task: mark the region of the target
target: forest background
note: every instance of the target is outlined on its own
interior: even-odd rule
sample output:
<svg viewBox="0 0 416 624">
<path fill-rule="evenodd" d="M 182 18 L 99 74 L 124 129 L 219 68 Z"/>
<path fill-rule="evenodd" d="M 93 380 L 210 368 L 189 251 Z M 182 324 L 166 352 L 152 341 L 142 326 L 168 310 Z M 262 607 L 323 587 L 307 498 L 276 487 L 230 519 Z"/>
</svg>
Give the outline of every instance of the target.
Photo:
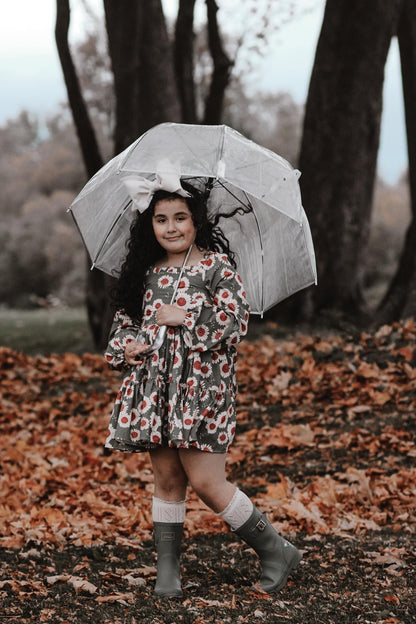
<svg viewBox="0 0 416 624">
<path fill-rule="evenodd" d="M 7 120 L 0 128 L 0 177 L 2 188 L 0 207 L 2 226 L 0 245 L 0 301 L 3 308 L 62 308 L 84 306 L 90 277 L 81 240 L 66 210 L 86 180 L 88 165 L 83 158 L 70 106 L 64 101 L 58 109 L 44 120 L 28 109 Z M 225 123 L 285 157 L 295 166 L 299 166 L 306 106 L 297 102 L 289 92 L 253 88 L 253 81 L 279 32 L 301 20 L 305 13 L 322 10 L 322 2 L 257 3 L 247 0 L 241 7 L 247 21 L 242 33 L 229 20 L 232 2 L 222 8 L 214 21 L 219 48 L 215 50 L 203 3 L 183 2 L 179 6 L 196 8 L 190 23 L 192 52 L 186 51 L 193 74 L 193 121 L 204 121 L 210 95 L 214 95 L 213 78 L 217 72 L 220 82 L 221 62 L 226 66 L 217 96 L 220 100 L 212 122 Z M 388 183 L 379 174 L 374 180 L 374 194 L 367 192 L 356 203 L 367 202 L 368 224 L 358 224 L 366 232 L 358 248 L 353 244 L 347 254 L 359 256 L 361 266 L 352 268 L 348 292 L 360 292 L 347 300 L 337 297 L 336 291 L 314 305 L 296 305 L 297 310 L 302 307 L 303 315 L 293 314 L 293 306 L 287 306 L 285 321 L 299 322 L 299 315 L 332 324 L 339 321 L 341 307 L 343 317 L 366 322 L 379 307 L 398 268 L 411 215 L 408 172 L 406 167 L 396 181 Z M 121 117 L 117 111 L 117 80 L 107 43 L 112 36 L 96 3 L 81 2 L 76 8 L 83 11 L 84 28 L 72 47 L 73 59 L 99 154 L 98 163 L 107 160 L 125 144 L 116 140 Z M 306 200 L 305 208 L 315 234 L 322 289 L 331 290 L 332 275 L 326 280 L 328 260 L 323 257 L 327 242 L 321 236 L 316 204 L 309 207 Z M 94 307 L 102 308 L 101 302 L 95 303 L 89 287 L 89 309 L 96 346 L 103 346 L 102 332 L 94 328 Z M 165 3 L 168 36 L 175 47 L 175 13 L 170 3 Z M 171 118 L 175 102 L 171 103 L 150 124 Z M 176 73 L 181 112 L 174 110 L 177 121 L 187 116 Z M 146 129 L 146 111 L 142 110 L 142 121 L 136 124 L 138 130 Z M 362 171 L 362 176 L 372 188 L 372 171 Z M 340 236 L 333 228 L 333 248 L 339 248 Z M 280 58 L 276 47 L 276 75 L 284 59 Z M 281 308 L 270 315 L 278 318 L 285 310 Z M 335 138 L 338 152 L 342 152 L 344 146 Z M 108 325 L 108 319 L 100 319 L 99 324 Z M 341 206 L 338 221 L 344 220 Z M 336 213 L 334 196 L 331 210 Z M 311 179 L 305 172 L 305 185 Z M 303 145 L 304 161 L 307 149 Z"/>
</svg>

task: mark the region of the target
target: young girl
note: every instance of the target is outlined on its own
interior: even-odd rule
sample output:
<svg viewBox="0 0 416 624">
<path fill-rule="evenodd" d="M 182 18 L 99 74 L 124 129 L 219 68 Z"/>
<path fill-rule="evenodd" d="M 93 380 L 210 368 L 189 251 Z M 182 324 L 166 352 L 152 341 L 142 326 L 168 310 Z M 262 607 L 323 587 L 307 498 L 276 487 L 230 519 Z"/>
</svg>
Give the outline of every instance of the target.
<svg viewBox="0 0 416 624">
<path fill-rule="evenodd" d="M 236 272 L 232 253 L 221 230 L 208 221 L 204 196 L 183 181 L 181 191 L 174 193 L 161 190 L 155 192 L 148 208 L 138 216 L 132 227 L 127 256 L 118 282 L 116 301 L 118 308 L 110 335 L 106 358 L 112 367 L 125 370 L 126 374 L 116 400 L 110 423 L 106 447 L 129 452 L 149 451 L 154 473 L 153 515 L 157 556 L 157 575 L 155 594 L 159 596 L 182 596 L 179 565 L 180 546 L 185 514 L 186 489 L 189 484 L 205 503 L 225 520 L 235 532 L 259 554 L 262 567 L 259 591 L 268 592 L 282 588 L 301 558 L 300 551 L 277 534 L 267 519 L 243 492 L 227 481 L 225 471 L 226 452 L 234 437 L 236 384 L 235 375 L 236 345 L 247 330 L 249 311 L 241 279 Z M 162 325 L 168 326 L 166 338 L 160 349 L 149 354 L 144 353 Z M 185 258 L 189 252 L 174 302 L 169 303 Z"/>
</svg>

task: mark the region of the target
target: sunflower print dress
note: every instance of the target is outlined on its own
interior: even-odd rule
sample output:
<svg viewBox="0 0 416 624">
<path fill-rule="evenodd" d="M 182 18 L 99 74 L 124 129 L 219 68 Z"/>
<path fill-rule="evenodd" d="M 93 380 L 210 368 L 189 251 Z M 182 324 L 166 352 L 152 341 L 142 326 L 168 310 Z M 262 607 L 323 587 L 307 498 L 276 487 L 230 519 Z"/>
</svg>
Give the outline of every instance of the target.
<svg viewBox="0 0 416 624">
<path fill-rule="evenodd" d="M 124 358 L 124 349 L 128 342 L 135 340 L 139 330 L 151 344 L 158 330 L 155 316 L 159 306 L 169 303 L 180 269 L 176 267 L 151 268 L 147 273 L 141 324 L 137 323 L 122 310 L 116 312 L 105 357 L 111 367 L 126 371 L 110 420 L 106 448 L 129 452 L 140 452 L 164 446 L 175 448 L 196 448 L 204 451 L 221 453 L 226 452 L 234 437 L 236 421 L 235 404 L 237 387 L 235 373 L 236 345 L 247 332 L 249 309 L 241 279 L 223 253 L 210 252 L 198 264 L 185 268 L 177 292 L 175 304 L 185 309 L 187 313 L 183 325 L 168 328 L 166 339 L 159 351 L 149 355 L 140 365 L 129 367 Z"/>
</svg>

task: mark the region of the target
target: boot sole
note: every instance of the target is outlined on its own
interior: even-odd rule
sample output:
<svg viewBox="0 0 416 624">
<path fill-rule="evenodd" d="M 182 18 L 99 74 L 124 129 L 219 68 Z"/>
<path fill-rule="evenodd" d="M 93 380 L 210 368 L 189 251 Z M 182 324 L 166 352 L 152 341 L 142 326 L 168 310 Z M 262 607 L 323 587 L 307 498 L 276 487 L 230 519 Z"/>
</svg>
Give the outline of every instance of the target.
<svg viewBox="0 0 416 624">
<path fill-rule="evenodd" d="M 173 593 L 174 592 L 158 592 L 154 591 L 154 595 L 158 597 L 165 598 L 176 598 L 183 597 L 183 593 L 182 591 Z"/>
</svg>

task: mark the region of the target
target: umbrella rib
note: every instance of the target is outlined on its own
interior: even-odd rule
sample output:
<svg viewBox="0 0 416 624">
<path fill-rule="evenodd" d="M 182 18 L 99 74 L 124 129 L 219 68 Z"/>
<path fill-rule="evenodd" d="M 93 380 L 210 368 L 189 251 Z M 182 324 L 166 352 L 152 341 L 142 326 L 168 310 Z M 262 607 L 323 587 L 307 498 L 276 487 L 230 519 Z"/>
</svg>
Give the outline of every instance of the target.
<svg viewBox="0 0 416 624">
<path fill-rule="evenodd" d="M 262 237 L 260 227 L 256 213 L 244 189 L 243 192 L 250 207 L 251 207 L 256 224 L 258 232 L 259 239 L 261 251 L 261 273 L 260 277 L 261 299 L 261 318 L 263 318 L 264 308 L 264 290 L 263 286 L 264 264 L 264 250 Z"/>
<path fill-rule="evenodd" d="M 242 202 L 240 198 L 231 191 L 222 183 L 221 179 L 217 178 L 216 182 L 220 185 L 235 199 L 241 204 L 247 208 L 251 209 L 254 213 L 253 207 L 245 191 L 243 189 L 242 191 L 247 199 L 248 204 L 246 205 Z"/>
<path fill-rule="evenodd" d="M 250 209 L 253 214 L 258 232 L 259 239 L 261 251 L 261 270 L 262 274 L 260 276 L 261 298 L 261 317 L 263 317 L 264 307 L 264 290 L 263 285 L 264 263 L 264 250 L 261 232 L 257 216 L 253 206 L 246 192 L 242 190 L 248 204 L 245 204 L 232 192 L 222 183 L 220 179 L 217 179 L 217 182 L 233 197 L 241 204 L 246 207 Z"/>
<path fill-rule="evenodd" d="M 111 225 L 98 250 L 95 255 L 94 259 L 92 260 L 93 264 L 92 263 L 91 271 L 95 266 L 97 261 L 107 241 L 115 227 L 119 221 L 124 215 L 129 206 L 132 204 L 132 200 L 129 198 L 127 202 Z"/>
<path fill-rule="evenodd" d="M 220 144 L 218 149 L 217 164 L 217 177 L 218 175 L 218 165 L 222 158 L 224 149 L 225 135 L 225 127 L 223 124 L 222 128 L 221 139 Z"/>
<path fill-rule="evenodd" d="M 286 258 L 285 254 L 282 254 L 282 258 L 284 266 L 284 273 L 286 288 L 286 292 L 289 293 L 289 287 L 287 273 L 287 265 Z M 283 246 L 282 243 L 282 237 L 283 235 L 281 229 L 279 229 L 280 241 L 281 246 Z"/>
<path fill-rule="evenodd" d="M 129 157 L 135 150 L 137 146 L 148 133 L 150 131 L 148 131 L 136 139 L 132 145 L 130 147 L 121 163 L 119 164 L 118 171 L 120 172 L 122 169 L 125 163 Z"/>
<path fill-rule="evenodd" d="M 69 212 L 70 212 L 71 216 L 80 235 L 85 248 L 85 249 L 90 257 L 91 257 L 89 252 L 87 244 L 85 238 L 77 221 L 73 212 L 72 208 L 71 207 L 66 211 Z"/>
</svg>

